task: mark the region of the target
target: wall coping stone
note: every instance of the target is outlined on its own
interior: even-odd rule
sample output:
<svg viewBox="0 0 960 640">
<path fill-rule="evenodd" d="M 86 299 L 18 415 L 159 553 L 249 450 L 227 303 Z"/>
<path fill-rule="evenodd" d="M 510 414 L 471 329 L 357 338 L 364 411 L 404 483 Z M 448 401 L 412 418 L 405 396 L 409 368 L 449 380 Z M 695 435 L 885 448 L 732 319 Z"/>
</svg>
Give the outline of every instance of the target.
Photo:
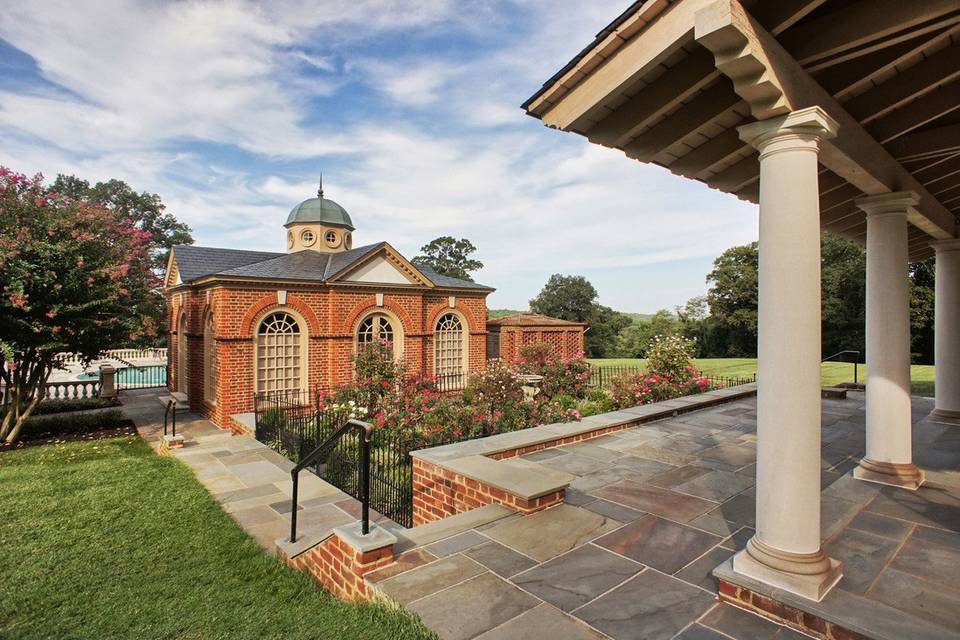
<svg viewBox="0 0 960 640">
<path fill-rule="evenodd" d="M 473 455 L 452 460 L 445 463 L 444 468 L 454 473 L 502 490 L 512 495 L 529 501 L 564 489 L 575 479 L 573 475 L 548 468 L 533 462 L 511 458 L 503 460 L 498 460 L 480 455 Z"/>
<path fill-rule="evenodd" d="M 297 542 L 291 543 L 287 536 L 275 540 L 275 544 L 279 552 L 288 558 L 293 558 L 311 549 L 331 537 L 334 533 L 334 529 L 327 529 L 320 532 L 299 535 Z"/>
<path fill-rule="evenodd" d="M 750 396 L 756 394 L 756 383 L 749 383 L 677 399 L 658 402 L 631 408 L 587 417 L 577 422 L 556 423 L 472 440 L 413 451 L 411 457 L 445 468 L 454 460 L 469 456 L 492 456 L 502 452 L 536 445 L 607 428 L 632 424 L 638 424 L 672 416 L 676 410 L 688 411 L 701 406 L 708 406 L 721 401 Z"/>
<path fill-rule="evenodd" d="M 342 541 L 358 552 L 365 553 L 393 545 L 398 541 L 397 537 L 382 527 L 371 524 L 367 535 L 363 535 L 361 531 L 361 521 L 335 528 L 332 533 L 338 536 Z"/>
</svg>

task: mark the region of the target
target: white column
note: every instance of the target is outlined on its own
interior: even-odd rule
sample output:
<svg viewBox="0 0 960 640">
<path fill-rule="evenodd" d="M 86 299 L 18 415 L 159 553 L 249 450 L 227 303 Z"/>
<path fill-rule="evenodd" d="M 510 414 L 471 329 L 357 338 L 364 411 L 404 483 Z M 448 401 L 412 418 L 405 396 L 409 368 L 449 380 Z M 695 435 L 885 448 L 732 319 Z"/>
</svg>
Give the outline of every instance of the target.
<svg viewBox="0 0 960 640">
<path fill-rule="evenodd" d="M 825 556 L 820 545 L 820 459 L 821 393 L 820 374 L 821 332 L 820 233 L 818 182 L 818 158 L 820 141 L 836 135 L 837 124 L 818 107 L 810 107 L 788 115 L 739 127 L 740 137 L 760 151 L 758 400 L 756 534 L 733 559 L 733 571 L 813 600 L 820 600 L 841 577 L 840 563 Z"/>
<path fill-rule="evenodd" d="M 913 489 L 918 488 L 923 481 L 923 473 L 912 463 L 910 369 L 910 297 L 908 273 L 908 244 L 907 221 L 908 209 L 920 201 L 914 192 L 905 191 L 870 196 L 855 202 L 866 213 L 867 225 L 866 306 L 866 352 L 867 374 L 866 403 L 866 454 L 853 474 L 859 479 Z"/>
<path fill-rule="evenodd" d="M 960 426 L 960 238 L 931 242 L 936 251 L 935 315 L 935 408 L 929 419 L 938 422 Z"/>
</svg>

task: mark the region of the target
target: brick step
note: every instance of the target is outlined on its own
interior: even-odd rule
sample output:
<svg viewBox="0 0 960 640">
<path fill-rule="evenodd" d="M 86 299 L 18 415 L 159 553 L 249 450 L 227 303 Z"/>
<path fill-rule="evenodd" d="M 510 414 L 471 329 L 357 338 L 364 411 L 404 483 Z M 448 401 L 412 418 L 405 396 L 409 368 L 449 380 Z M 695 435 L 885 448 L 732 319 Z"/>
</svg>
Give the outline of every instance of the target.
<svg viewBox="0 0 960 640">
<path fill-rule="evenodd" d="M 835 387 L 829 387 L 827 388 L 822 388 L 821 392 L 822 398 L 829 399 L 847 399 L 847 388 Z"/>
</svg>

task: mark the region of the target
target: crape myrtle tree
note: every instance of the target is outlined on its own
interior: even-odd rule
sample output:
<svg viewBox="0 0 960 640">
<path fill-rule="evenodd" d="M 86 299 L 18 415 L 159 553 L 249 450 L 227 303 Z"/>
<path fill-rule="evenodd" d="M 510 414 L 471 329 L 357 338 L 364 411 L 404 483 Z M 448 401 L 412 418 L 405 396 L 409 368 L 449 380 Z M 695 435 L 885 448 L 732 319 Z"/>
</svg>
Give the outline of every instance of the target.
<svg viewBox="0 0 960 640">
<path fill-rule="evenodd" d="M 46 188 L 40 175 L 30 178 L 0 166 L 0 375 L 8 403 L 0 427 L 0 441 L 15 443 L 25 421 L 43 397 L 48 374 L 60 365 L 57 355 L 65 351 L 79 354 L 86 362 L 95 358 L 106 345 L 147 343 L 156 335 L 156 325 L 152 314 L 158 282 L 152 268 L 151 233 L 137 228 L 129 219 L 119 218 L 101 205 L 60 195 Z"/>
<path fill-rule="evenodd" d="M 93 183 L 75 176 L 60 174 L 49 187 L 49 191 L 79 201 L 98 206 L 108 211 L 117 221 L 127 221 L 137 229 L 149 233 L 151 262 L 155 274 L 160 275 L 165 268 L 170 249 L 174 246 L 193 243 L 190 228 L 168 212 L 159 195 L 144 191 L 138 192 L 124 181 L 115 179 Z M 162 330 L 167 320 L 166 299 L 158 287 L 152 300 L 154 306 L 150 316 Z M 113 347 L 132 346 L 125 343 L 109 345 Z"/>
<path fill-rule="evenodd" d="M 469 281 L 474 281 L 470 273 L 483 268 L 483 262 L 468 257 L 476 251 L 476 247 L 466 238 L 456 239 L 450 236 L 442 236 L 421 247 L 422 254 L 413 258 L 412 263 L 424 265 L 433 269 L 438 274 Z"/>
</svg>

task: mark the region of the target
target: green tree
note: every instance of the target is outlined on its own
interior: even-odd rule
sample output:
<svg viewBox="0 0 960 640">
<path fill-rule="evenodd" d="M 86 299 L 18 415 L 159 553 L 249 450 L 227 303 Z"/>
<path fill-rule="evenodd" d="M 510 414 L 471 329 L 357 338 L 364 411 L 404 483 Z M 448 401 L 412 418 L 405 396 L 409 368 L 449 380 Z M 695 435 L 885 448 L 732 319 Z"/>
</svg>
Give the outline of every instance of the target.
<svg viewBox="0 0 960 640">
<path fill-rule="evenodd" d="M 866 258 L 862 247 L 844 238 L 824 232 L 821 243 L 822 319 L 822 356 L 829 356 L 844 350 L 860 350 L 862 360 L 865 354 L 865 281 Z"/>
<path fill-rule="evenodd" d="M 43 397 L 47 376 L 59 366 L 58 353 L 76 352 L 89 362 L 106 347 L 122 343 L 147 342 L 157 333 L 152 314 L 157 280 L 151 268 L 151 241 L 148 233 L 137 229 L 129 220 L 119 219 L 102 206 L 52 193 L 44 187 L 41 175 L 31 179 L 0 166 L 0 373 L 9 401 L 0 426 L 0 440 L 16 442 L 23 425 Z"/>
<path fill-rule="evenodd" d="M 91 185 L 89 181 L 70 175 L 61 175 L 48 187 L 51 192 L 69 197 L 75 200 L 99 206 L 112 213 L 117 220 L 126 220 L 136 228 L 149 234 L 153 268 L 159 272 L 165 268 L 167 255 L 170 249 L 177 244 L 193 244 L 190 228 L 168 212 L 159 195 L 146 192 L 137 192 L 124 181 L 113 179 Z"/>
<path fill-rule="evenodd" d="M 648 348 L 654 336 L 664 336 L 675 335 L 681 330 L 681 323 L 675 315 L 666 309 L 661 309 L 646 319 L 637 321 L 621 331 L 617 337 L 615 352 L 618 357 L 631 358 L 646 358 Z"/>
<path fill-rule="evenodd" d="M 566 320 L 578 322 L 587 322 L 593 314 L 598 294 L 593 285 L 584 276 L 566 276 L 559 274 L 553 274 L 538 295 L 530 301 L 530 309 L 537 313 Z"/>
<path fill-rule="evenodd" d="M 588 323 L 588 329 L 584 339 L 586 355 L 593 358 L 608 357 L 613 354 L 618 334 L 632 323 L 630 318 L 624 314 L 596 302 L 598 295 L 593 285 L 584 277 L 553 274 L 536 298 L 530 300 L 530 309 L 537 313 L 566 320 Z"/>
<path fill-rule="evenodd" d="M 755 242 L 748 245 L 732 247 L 723 252 L 714 262 L 713 270 L 708 274 L 706 280 L 710 287 L 707 296 L 711 316 L 724 327 L 727 333 L 725 352 L 717 355 L 735 357 L 756 356 L 757 326 L 758 274 L 758 246 Z"/>
<path fill-rule="evenodd" d="M 475 252 L 477 248 L 466 238 L 456 239 L 450 236 L 442 236 L 421 247 L 422 254 L 415 257 L 411 262 L 429 267 L 439 274 L 473 282 L 470 272 L 476 271 L 483 268 L 483 262 L 468 257 Z"/>
<path fill-rule="evenodd" d="M 911 312 L 912 354 L 914 363 L 927 364 L 933 364 L 934 352 L 934 316 L 935 258 L 931 257 L 925 260 L 911 264 L 909 274 L 911 282 Z"/>
</svg>

